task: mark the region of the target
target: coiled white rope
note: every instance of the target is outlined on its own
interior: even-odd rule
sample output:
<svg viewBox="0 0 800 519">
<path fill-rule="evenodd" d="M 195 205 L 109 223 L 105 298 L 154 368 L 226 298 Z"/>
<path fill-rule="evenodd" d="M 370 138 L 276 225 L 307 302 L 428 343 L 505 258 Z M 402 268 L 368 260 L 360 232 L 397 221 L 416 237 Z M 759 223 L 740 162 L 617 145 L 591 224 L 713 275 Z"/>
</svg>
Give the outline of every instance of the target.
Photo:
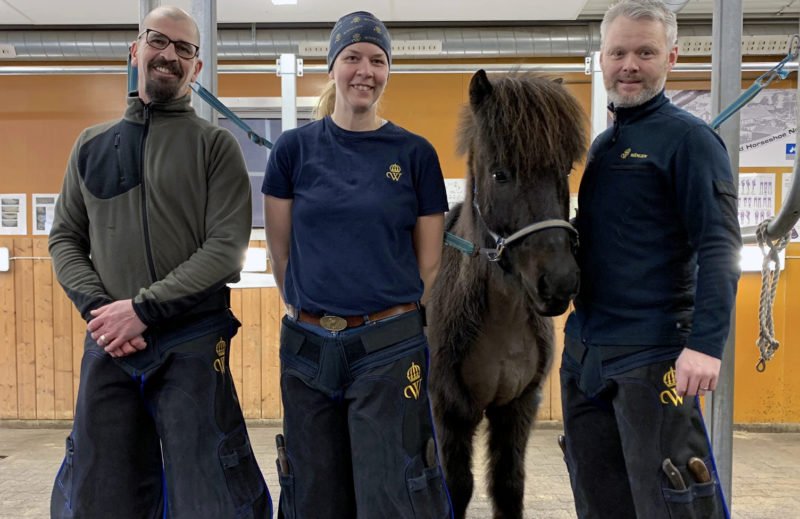
<svg viewBox="0 0 800 519">
<path fill-rule="evenodd" d="M 771 360 L 780 343 L 774 338 L 774 325 L 772 312 L 780 274 L 780 258 L 779 253 L 788 245 L 790 234 L 773 241 L 767 237 L 767 228 L 772 219 L 770 218 L 759 224 L 756 230 L 757 241 L 764 257 L 762 264 L 762 279 L 759 306 L 759 335 L 756 343 L 760 351 L 760 359 L 756 367 L 757 372 L 765 371 L 767 361 Z"/>
</svg>

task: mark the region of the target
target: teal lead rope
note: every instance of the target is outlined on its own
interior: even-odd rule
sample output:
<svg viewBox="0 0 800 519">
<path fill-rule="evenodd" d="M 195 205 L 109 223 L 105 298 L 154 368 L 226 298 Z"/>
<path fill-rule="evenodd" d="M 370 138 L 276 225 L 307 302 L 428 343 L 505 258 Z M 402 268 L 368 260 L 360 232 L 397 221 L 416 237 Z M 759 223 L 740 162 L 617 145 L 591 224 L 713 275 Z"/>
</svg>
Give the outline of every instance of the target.
<svg viewBox="0 0 800 519">
<path fill-rule="evenodd" d="M 445 232 L 444 241 L 445 244 L 452 247 L 469 256 L 477 256 L 480 252 L 478 246 L 467 240 L 448 232 Z"/>
</svg>

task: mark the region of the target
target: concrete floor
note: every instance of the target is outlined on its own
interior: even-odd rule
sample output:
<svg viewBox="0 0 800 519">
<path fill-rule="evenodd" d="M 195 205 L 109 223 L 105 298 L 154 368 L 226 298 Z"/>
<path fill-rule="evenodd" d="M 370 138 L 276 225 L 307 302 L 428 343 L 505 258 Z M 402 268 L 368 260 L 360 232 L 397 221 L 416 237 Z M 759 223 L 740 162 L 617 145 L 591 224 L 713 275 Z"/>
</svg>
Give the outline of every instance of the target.
<svg viewBox="0 0 800 519">
<path fill-rule="evenodd" d="M 733 487 L 733 517 L 737 519 L 788 519 L 800 517 L 800 433 L 734 432 Z M 49 498 L 53 479 L 62 459 L 66 429 L 19 429 L 0 422 L 0 519 L 45 518 L 49 516 Z M 526 456 L 527 475 L 525 500 L 526 518 L 569 519 L 575 516 L 566 470 L 555 441 L 559 431 L 558 424 L 544 424 L 532 434 Z M 275 456 L 274 436 L 281 430 L 277 427 L 252 425 L 250 432 L 257 458 L 276 502 L 279 491 L 274 460 Z M 468 514 L 469 519 L 486 519 L 491 517 L 491 505 L 484 488 L 484 457 L 479 447 L 480 458 L 475 461 L 476 489 Z"/>
</svg>

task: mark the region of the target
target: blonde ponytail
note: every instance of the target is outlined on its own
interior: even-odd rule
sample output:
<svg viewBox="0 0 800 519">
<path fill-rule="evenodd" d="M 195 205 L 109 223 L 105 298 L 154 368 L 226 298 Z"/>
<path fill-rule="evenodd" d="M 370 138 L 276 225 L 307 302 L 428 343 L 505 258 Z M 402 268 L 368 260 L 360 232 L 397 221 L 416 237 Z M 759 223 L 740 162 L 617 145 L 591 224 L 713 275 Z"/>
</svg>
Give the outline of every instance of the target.
<svg viewBox="0 0 800 519">
<path fill-rule="evenodd" d="M 327 116 L 332 115 L 335 107 L 336 93 L 335 80 L 330 80 L 323 89 L 320 95 L 316 106 L 313 112 L 314 119 L 322 119 Z"/>
</svg>

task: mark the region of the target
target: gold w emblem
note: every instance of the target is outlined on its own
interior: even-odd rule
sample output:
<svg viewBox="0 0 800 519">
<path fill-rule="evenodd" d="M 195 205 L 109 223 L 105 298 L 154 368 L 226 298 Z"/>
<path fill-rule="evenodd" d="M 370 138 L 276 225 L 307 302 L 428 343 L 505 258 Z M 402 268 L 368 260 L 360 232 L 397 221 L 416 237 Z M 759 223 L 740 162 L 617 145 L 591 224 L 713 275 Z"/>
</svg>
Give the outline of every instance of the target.
<svg viewBox="0 0 800 519">
<path fill-rule="evenodd" d="M 393 164 L 389 167 L 389 171 L 386 172 L 386 177 L 396 182 L 399 181 L 400 177 L 402 176 L 402 172 L 401 167 L 397 164 Z"/>
<path fill-rule="evenodd" d="M 223 374 L 225 373 L 225 361 L 226 343 L 221 337 L 215 347 L 217 357 L 218 358 L 214 360 L 213 364 L 214 370 Z"/>
<path fill-rule="evenodd" d="M 404 390 L 404 398 L 417 400 L 419 398 L 422 374 L 421 367 L 413 362 L 407 372 L 407 378 L 411 384 L 407 385 Z"/>
<path fill-rule="evenodd" d="M 683 397 L 679 396 L 675 388 L 677 384 L 676 379 L 676 373 L 673 367 L 670 367 L 669 371 L 666 372 L 663 377 L 663 382 L 668 389 L 661 392 L 660 397 L 662 403 L 666 405 L 670 403 L 676 407 L 683 404 Z"/>
</svg>

